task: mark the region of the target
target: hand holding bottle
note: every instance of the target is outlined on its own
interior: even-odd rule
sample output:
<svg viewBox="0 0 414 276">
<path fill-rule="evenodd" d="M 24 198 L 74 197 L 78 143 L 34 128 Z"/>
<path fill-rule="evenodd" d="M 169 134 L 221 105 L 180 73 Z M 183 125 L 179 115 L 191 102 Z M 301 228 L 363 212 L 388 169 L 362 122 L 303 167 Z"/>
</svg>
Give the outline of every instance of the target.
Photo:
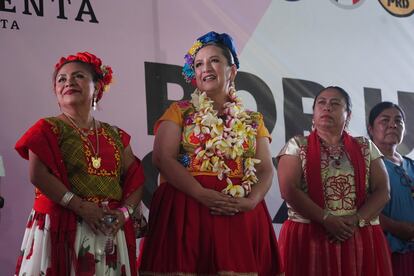
<svg viewBox="0 0 414 276">
<path fill-rule="evenodd" d="M 106 237 L 105 246 L 105 254 L 112 254 L 114 251 L 114 243 L 113 239 L 116 232 L 115 230 L 118 223 L 119 222 L 116 216 L 112 214 L 108 213 L 110 210 L 108 204 L 110 204 L 106 201 L 105 201 L 103 202 L 102 203 L 102 207 L 105 214 L 102 220 L 101 226 L 101 230 Z"/>
</svg>

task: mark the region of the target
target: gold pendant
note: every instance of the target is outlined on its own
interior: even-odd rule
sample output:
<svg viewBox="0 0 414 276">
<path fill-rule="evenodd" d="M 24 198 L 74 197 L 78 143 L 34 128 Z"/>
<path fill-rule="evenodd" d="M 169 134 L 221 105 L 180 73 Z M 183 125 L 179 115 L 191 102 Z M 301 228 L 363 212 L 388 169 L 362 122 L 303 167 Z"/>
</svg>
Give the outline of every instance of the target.
<svg viewBox="0 0 414 276">
<path fill-rule="evenodd" d="M 101 158 L 97 156 L 93 157 L 92 155 L 91 159 L 92 161 L 92 165 L 95 169 L 99 169 L 101 165 Z"/>
</svg>

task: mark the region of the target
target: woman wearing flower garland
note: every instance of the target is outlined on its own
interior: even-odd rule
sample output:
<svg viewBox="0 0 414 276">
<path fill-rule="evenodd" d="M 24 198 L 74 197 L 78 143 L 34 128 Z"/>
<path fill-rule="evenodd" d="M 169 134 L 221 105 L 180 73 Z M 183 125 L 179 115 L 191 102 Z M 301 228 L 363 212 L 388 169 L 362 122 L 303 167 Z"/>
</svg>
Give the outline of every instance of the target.
<svg viewBox="0 0 414 276">
<path fill-rule="evenodd" d="M 24 134 L 16 144 L 16 149 L 22 157 L 29 160 L 30 180 L 36 186 L 34 207 L 28 220 L 15 275 L 137 275 L 134 231 L 129 217 L 141 199 L 143 178 L 140 162 L 134 155 L 129 144 L 130 136 L 125 132 L 106 123 L 95 120 L 91 111 L 107 89 L 112 79 L 112 71 L 110 67 L 102 65 L 101 60 L 94 55 L 86 52 L 61 58 L 55 67 L 53 82 L 58 104 L 62 113 L 58 116 L 41 119 Z"/>
<path fill-rule="evenodd" d="M 397 147 L 402 141 L 405 134 L 405 123 L 406 117 L 404 112 L 399 105 L 389 102 L 381 102 L 372 108 L 369 115 L 368 124 L 368 134 L 384 156 L 384 162 L 389 176 L 391 189 L 391 199 L 384 208 L 380 217 L 381 226 L 384 230 L 392 252 L 392 260 L 394 276 L 414 275 L 414 161 L 406 156 L 403 156 L 397 152 Z"/>
<path fill-rule="evenodd" d="M 153 161 L 162 174 L 161 183 L 152 200 L 149 223 L 149 232 L 144 244 L 140 275 L 277 275 L 281 272 L 277 243 L 270 217 L 263 199 L 271 184 L 273 174 L 273 170 L 269 148 L 270 135 L 264 126 L 261 113 L 246 111 L 236 93 L 233 82 L 239 65 L 233 41 L 229 35 L 210 32 L 198 39 L 185 56 L 186 61 L 183 71 L 185 79 L 197 87 L 190 100 L 173 103 L 155 125 L 156 135 L 153 153 Z"/>
<path fill-rule="evenodd" d="M 351 115 L 351 103 L 349 95 L 342 88 L 334 86 L 323 89 L 315 98 L 313 106 L 314 129 L 308 137 L 297 136 L 289 140 L 278 156 L 278 178 L 282 196 L 288 204 L 288 219 L 283 225 L 279 239 L 282 257 L 287 276 L 318 276 L 322 275 L 337 276 L 363 276 L 368 275 L 391 276 L 392 272 L 389 251 L 387 244 L 379 224 L 378 214 L 389 199 L 388 179 L 380 153 L 373 143 L 363 137 L 352 137 L 345 130 Z"/>
</svg>

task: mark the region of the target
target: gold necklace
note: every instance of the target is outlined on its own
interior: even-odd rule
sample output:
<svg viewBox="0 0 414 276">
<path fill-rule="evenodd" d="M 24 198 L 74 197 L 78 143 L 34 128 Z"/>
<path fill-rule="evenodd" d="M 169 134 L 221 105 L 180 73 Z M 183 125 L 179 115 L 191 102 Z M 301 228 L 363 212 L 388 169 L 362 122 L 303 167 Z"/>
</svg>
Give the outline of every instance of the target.
<svg viewBox="0 0 414 276">
<path fill-rule="evenodd" d="M 64 113 L 63 114 L 70 122 L 75 129 L 80 135 L 82 137 L 87 141 L 91 148 L 94 156 L 91 156 L 92 165 L 95 169 L 99 169 L 101 166 L 101 162 L 102 160 L 100 156 L 99 158 L 99 138 L 95 118 L 93 118 L 93 123 L 96 139 L 96 146 L 97 144 L 96 152 L 92 143 L 88 137 L 88 133 L 85 133 L 68 114 Z"/>
</svg>

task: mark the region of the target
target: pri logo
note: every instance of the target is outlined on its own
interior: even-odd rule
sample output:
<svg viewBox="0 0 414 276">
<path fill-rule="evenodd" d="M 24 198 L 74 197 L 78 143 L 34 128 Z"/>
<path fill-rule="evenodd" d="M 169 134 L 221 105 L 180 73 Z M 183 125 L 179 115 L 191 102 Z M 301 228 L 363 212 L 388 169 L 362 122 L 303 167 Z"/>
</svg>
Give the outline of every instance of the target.
<svg viewBox="0 0 414 276">
<path fill-rule="evenodd" d="M 380 3 L 384 9 L 394 16 L 401 17 L 407 17 L 414 13 L 414 1 L 412 0 L 379 0 Z"/>
<path fill-rule="evenodd" d="M 358 7 L 363 4 L 363 2 L 366 0 L 329 0 L 337 6 L 341 8 L 348 9 L 353 9 Z"/>
</svg>

